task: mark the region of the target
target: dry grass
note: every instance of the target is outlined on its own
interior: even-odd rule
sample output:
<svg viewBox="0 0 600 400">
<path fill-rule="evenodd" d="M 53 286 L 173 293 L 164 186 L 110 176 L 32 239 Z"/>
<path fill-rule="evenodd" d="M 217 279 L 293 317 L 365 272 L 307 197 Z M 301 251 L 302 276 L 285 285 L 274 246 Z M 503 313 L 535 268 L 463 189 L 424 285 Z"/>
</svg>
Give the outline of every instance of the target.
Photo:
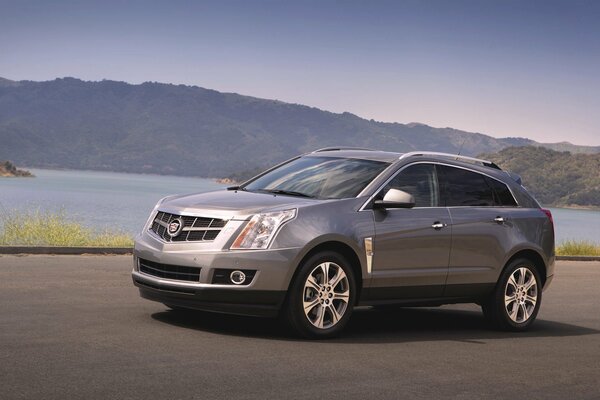
<svg viewBox="0 0 600 400">
<path fill-rule="evenodd" d="M 64 212 L 54 213 L 42 213 L 38 211 L 25 214 L 16 212 L 0 216 L 2 228 L 0 232 L 0 245 L 7 246 L 41 246 L 106 247 L 133 247 L 133 241 L 131 237 L 124 233 L 95 232 L 91 229 L 68 219 Z"/>
<path fill-rule="evenodd" d="M 579 256 L 600 256 L 600 245 L 594 243 L 590 241 L 583 241 L 567 240 L 556 247 L 556 255 Z"/>
</svg>

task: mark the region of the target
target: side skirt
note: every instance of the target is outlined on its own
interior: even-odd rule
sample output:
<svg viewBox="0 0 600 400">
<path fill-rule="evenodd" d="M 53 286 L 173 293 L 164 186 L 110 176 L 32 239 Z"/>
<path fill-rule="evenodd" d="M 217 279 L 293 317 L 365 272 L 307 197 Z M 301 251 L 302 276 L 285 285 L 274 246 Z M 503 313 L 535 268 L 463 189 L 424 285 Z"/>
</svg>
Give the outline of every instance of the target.
<svg viewBox="0 0 600 400">
<path fill-rule="evenodd" d="M 369 288 L 360 298 L 358 305 L 373 305 L 400 304 L 408 306 L 437 306 L 445 304 L 468 303 L 480 303 L 482 299 L 491 293 L 495 287 L 495 283 L 486 283 L 484 284 L 470 284 L 450 285 L 442 289 L 440 286 L 421 286 L 389 287 Z M 445 294 L 439 297 L 440 292 Z"/>
</svg>

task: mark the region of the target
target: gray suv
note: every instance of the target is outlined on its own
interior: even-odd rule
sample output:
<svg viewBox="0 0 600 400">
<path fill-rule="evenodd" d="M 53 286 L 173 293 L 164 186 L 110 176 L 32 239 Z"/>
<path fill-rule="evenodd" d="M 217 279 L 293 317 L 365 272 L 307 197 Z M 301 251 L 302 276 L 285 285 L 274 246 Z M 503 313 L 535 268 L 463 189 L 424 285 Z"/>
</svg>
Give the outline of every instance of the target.
<svg viewBox="0 0 600 400">
<path fill-rule="evenodd" d="M 296 157 L 274 167 L 238 186 L 207 193 L 173 196 L 160 200 L 135 242 L 133 280 L 143 298 L 159 302 L 173 309 L 192 309 L 258 316 L 281 316 L 301 335 L 314 338 L 329 337 L 339 333 L 347 323 L 355 305 L 386 306 L 427 306 L 472 302 L 479 304 L 490 323 L 501 329 L 524 330 L 534 321 L 541 305 L 542 292 L 552 281 L 554 270 L 554 231 L 552 217 L 523 187 L 518 176 L 502 170 L 490 161 L 442 153 L 426 152 L 397 153 L 350 148 L 326 148 Z"/>
</svg>

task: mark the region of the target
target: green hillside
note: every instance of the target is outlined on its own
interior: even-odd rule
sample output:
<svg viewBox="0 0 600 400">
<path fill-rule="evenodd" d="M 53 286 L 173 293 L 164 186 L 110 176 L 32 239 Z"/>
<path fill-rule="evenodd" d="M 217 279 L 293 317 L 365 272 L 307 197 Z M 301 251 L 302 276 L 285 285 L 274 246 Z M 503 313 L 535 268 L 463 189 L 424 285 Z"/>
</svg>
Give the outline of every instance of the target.
<svg viewBox="0 0 600 400">
<path fill-rule="evenodd" d="M 522 177 L 524 186 L 543 204 L 547 206 L 567 206 L 600 207 L 600 154 L 573 154 L 569 152 L 560 152 L 545 148 L 528 146 L 530 147 L 511 147 L 492 154 L 482 154 L 481 157 L 495 162 L 504 169 L 517 173 Z"/>
<path fill-rule="evenodd" d="M 421 124 L 384 123 L 364 119 L 349 113 L 337 114 L 306 106 L 219 92 L 198 87 L 147 82 L 139 85 L 112 81 L 86 82 L 71 77 L 44 82 L 0 80 L 0 159 L 9 159 L 21 166 L 142 172 L 212 177 L 219 177 L 270 165 L 299 153 L 331 145 L 359 146 L 403 152 L 413 150 L 443 151 L 470 155 L 498 151 L 508 146 L 538 143 L 522 138 L 497 139 L 486 135 L 447 128 L 434 128 Z M 561 144 L 573 151 L 598 152 L 600 148 Z"/>
</svg>

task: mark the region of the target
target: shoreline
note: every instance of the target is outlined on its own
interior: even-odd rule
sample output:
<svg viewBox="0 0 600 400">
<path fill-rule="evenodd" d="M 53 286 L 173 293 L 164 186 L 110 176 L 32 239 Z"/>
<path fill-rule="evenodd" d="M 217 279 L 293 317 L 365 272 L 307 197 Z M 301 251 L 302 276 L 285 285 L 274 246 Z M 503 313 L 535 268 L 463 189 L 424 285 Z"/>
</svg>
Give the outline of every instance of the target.
<svg viewBox="0 0 600 400">
<path fill-rule="evenodd" d="M 233 185 L 241 183 L 229 177 L 211 177 L 191 175 L 180 175 L 155 173 L 135 172 L 129 172 L 105 169 L 80 169 L 58 168 L 28 167 L 21 167 L 26 169 L 28 172 L 32 170 L 53 171 L 83 172 L 102 173 L 114 173 L 130 175 L 136 175 L 164 177 L 191 178 L 209 180 L 217 184 L 224 185 Z M 549 208 L 571 210 L 596 211 L 600 211 L 600 205 L 596 206 L 592 205 L 588 206 L 576 205 L 559 205 L 545 204 L 541 207 Z M 30 176 L 12 176 L 14 175 L 4 176 L 0 175 L 0 178 L 5 177 L 9 178 L 30 177 L 36 177 L 34 173 Z"/>
<path fill-rule="evenodd" d="M 30 170 L 17 168 L 17 166 L 8 160 L 0 161 L 0 177 L 5 178 L 32 178 L 36 176 L 29 171 Z"/>
<path fill-rule="evenodd" d="M 134 172 L 129 172 L 114 170 L 94 169 L 81 169 L 59 168 L 28 167 L 23 167 L 33 171 L 41 171 L 64 172 L 74 172 L 99 173 L 110 173 L 128 175 L 134 175 L 162 177 L 187 178 L 208 180 L 217 183 L 219 183 L 216 181 L 222 178 L 207 177 L 192 175 L 185 175 L 163 174 L 156 173 Z"/>
<path fill-rule="evenodd" d="M 573 210 L 594 211 L 600 211 L 600 206 L 589 206 L 571 205 L 567 205 L 555 206 L 549 205 L 548 208 L 559 209 Z"/>
</svg>

